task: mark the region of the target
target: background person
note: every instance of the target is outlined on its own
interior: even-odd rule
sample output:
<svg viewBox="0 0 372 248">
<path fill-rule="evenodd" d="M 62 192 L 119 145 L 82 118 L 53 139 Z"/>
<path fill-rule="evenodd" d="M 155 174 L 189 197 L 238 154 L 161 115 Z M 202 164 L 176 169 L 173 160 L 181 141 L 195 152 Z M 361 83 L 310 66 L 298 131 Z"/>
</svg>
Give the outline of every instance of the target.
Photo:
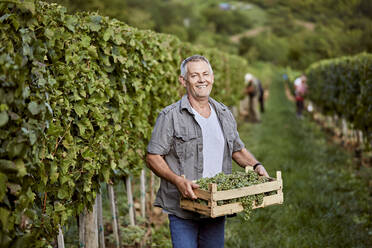
<svg viewBox="0 0 372 248">
<path fill-rule="evenodd" d="M 261 81 L 258 79 L 257 78 L 258 82 L 258 90 L 259 94 L 258 98 L 260 107 L 260 112 L 263 113 L 265 112 L 264 105 L 264 91 Z"/>
<path fill-rule="evenodd" d="M 294 83 L 295 85 L 295 91 L 296 109 L 296 114 L 297 118 L 303 118 L 302 114 L 304 107 L 304 98 L 307 92 L 307 85 L 306 83 L 307 79 L 305 75 L 301 75 L 301 77 L 297 78 Z"/>
<path fill-rule="evenodd" d="M 261 92 L 260 93 L 260 88 L 259 84 L 260 84 L 259 80 L 251 74 L 247 73 L 244 78 L 246 87 L 245 89 L 245 93 L 248 97 L 249 98 L 248 105 L 248 120 L 252 122 L 260 122 L 261 118 L 259 110 L 259 100 Z"/>
<path fill-rule="evenodd" d="M 257 173 L 264 176 L 268 176 L 266 170 L 245 147 L 239 137 L 235 120 L 232 114 L 226 106 L 214 100 L 210 96 L 214 81 L 213 71 L 209 62 L 204 56 L 194 55 L 184 60 L 181 65 L 181 74 L 179 78 L 180 83 L 186 88 L 186 94 L 178 101 L 163 109 L 158 116 L 147 150 L 147 165 L 153 172 L 161 178 L 161 182 L 154 205 L 160 207 L 168 214 L 172 243 L 174 248 L 183 247 L 191 248 L 202 247 L 211 247 L 216 248 L 224 246 L 224 235 L 225 217 L 208 218 L 197 213 L 185 210 L 180 208 L 180 196 L 192 199 L 197 198 L 193 191 L 198 185 L 191 181 L 205 177 L 211 177 L 222 171 L 229 175 L 232 171 L 232 158 L 242 167 L 253 166 Z"/>
</svg>

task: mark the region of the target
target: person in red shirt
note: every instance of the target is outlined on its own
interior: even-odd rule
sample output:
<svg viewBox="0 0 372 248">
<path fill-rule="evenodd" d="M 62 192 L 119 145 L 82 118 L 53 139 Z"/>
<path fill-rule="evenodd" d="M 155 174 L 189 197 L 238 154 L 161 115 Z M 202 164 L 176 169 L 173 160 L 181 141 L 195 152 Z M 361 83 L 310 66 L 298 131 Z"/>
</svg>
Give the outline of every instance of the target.
<svg viewBox="0 0 372 248">
<path fill-rule="evenodd" d="M 295 83 L 295 90 L 296 108 L 296 115 L 298 118 L 302 118 L 303 117 L 302 114 L 304 107 L 304 98 L 307 92 L 307 85 L 306 83 L 307 79 L 305 75 L 302 75 L 298 81 L 299 82 Z"/>
</svg>

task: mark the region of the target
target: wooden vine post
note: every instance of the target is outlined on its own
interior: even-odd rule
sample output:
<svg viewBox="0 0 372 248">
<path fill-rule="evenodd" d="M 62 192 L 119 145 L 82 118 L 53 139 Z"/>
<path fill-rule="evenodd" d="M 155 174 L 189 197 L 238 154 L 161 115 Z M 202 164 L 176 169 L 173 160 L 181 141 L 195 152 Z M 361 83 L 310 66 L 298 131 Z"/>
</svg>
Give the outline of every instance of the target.
<svg viewBox="0 0 372 248">
<path fill-rule="evenodd" d="M 92 211 L 87 211 L 87 213 L 85 217 L 85 244 L 87 248 L 98 248 L 98 243 L 97 214 L 97 198 L 96 201 L 93 207 Z"/>
<path fill-rule="evenodd" d="M 84 225 L 85 219 L 84 221 L 85 217 L 85 211 L 84 209 L 83 213 L 80 214 L 78 219 L 79 225 L 79 246 L 80 248 L 84 248 L 85 246 L 85 236 Z"/>
<path fill-rule="evenodd" d="M 117 216 L 116 211 L 115 196 L 113 187 L 111 184 L 107 184 L 109 198 L 110 206 L 112 217 L 112 225 L 115 242 L 115 247 L 118 248 L 120 247 L 119 237 L 118 228 Z"/>
<path fill-rule="evenodd" d="M 346 142 L 348 139 L 348 131 L 347 122 L 345 118 L 342 118 L 342 136 Z"/>
<path fill-rule="evenodd" d="M 150 225 L 152 222 L 152 217 L 153 213 L 152 210 L 152 206 L 154 199 L 154 174 L 151 170 L 150 173 L 150 178 L 149 189 L 150 187 L 149 192 L 150 196 L 149 203 L 149 215 Z"/>
<path fill-rule="evenodd" d="M 358 137 L 361 145 L 363 142 L 363 132 L 362 131 L 358 131 Z"/>
<path fill-rule="evenodd" d="M 82 247 L 91 248 L 98 248 L 98 238 L 97 217 L 97 198 L 95 202 L 91 211 L 88 211 L 86 208 L 83 213 L 79 215 L 79 247 L 84 248 Z"/>
<path fill-rule="evenodd" d="M 97 193 L 97 209 L 98 227 L 99 247 L 101 248 L 105 248 L 104 230 L 103 219 L 102 201 L 102 197 L 100 192 L 98 195 Z"/>
<path fill-rule="evenodd" d="M 57 240 L 58 240 L 58 248 L 65 248 L 64 243 L 64 239 L 62 230 L 59 224 L 58 226 L 59 232 Z"/>
<path fill-rule="evenodd" d="M 131 183 L 131 179 L 129 175 L 126 178 L 126 183 L 127 195 L 129 211 L 130 225 L 134 226 L 135 225 L 134 210 L 133 197 Z"/>
<path fill-rule="evenodd" d="M 141 174 L 140 181 L 141 185 L 140 189 L 141 193 L 141 215 L 144 219 L 146 216 L 146 173 L 145 169 L 143 169 L 141 170 Z"/>
</svg>

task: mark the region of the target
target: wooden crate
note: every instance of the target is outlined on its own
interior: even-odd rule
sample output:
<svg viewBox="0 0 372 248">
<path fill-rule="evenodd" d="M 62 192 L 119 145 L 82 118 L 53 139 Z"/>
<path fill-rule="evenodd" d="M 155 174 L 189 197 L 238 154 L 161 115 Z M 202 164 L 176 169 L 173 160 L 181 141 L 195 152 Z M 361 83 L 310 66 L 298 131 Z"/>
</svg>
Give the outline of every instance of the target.
<svg viewBox="0 0 372 248">
<path fill-rule="evenodd" d="M 284 199 L 282 190 L 283 186 L 283 182 L 281 176 L 281 171 L 276 171 L 276 178 L 270 178 L 269 182 L 254 185 L 237 189 L 217 191 L 217 184 L 209 184 L 209 190 L 194 189 L 194 192 L 199 199 L 207 200 L 208 206 L 189 199 L 181 198 L 180 204 L 181 208 L 192 211 L 214 218 L 220 216 L 228 215 L 240 212 L 245 210 L 240 202 L 225 204 L 218 206 L 217 201 L 234 199 L 250 195 L 254 195 L 269 192 L 277 192 L 274 195 L 264 196 L 262 204 L 256 205 L 254 202 L 252 207 L 253 209 L 266 207 L 271 205 L 282 204 Z"/>
</svg>

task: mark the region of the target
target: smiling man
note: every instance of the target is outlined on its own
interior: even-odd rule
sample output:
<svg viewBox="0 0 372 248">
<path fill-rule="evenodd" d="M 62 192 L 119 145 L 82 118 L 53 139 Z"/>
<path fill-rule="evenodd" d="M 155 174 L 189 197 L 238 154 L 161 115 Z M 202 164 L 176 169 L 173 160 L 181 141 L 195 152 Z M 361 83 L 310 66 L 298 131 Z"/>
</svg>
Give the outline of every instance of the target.
<svg viewBox="0 0 372 248">
<path fill-rule="evenodd" d="M 180 83 L 186 88 L 186 94 L 177 102 L 163 109 L 158 116 L 147 150 L 147 163 L 149 168 L 162 179 L 154 205 L 160 207 L 168 214 L 173 247 L 178 248 L 183 247 L 187 248 L 206 247 L 224 247 L 224 233 L 225 217 L 213 218 L 208 218 L 197 213 L 181 209 L 179 205 L 181 196 L 192 199 L 196 199 L 193 189 L 199 186 L 191 181 L 205 177 L 212 177 L 221 172 L 228 174 L 232 173 L 232 158 L 242 167 L 252 166 L 258 174 L 268 176 L 265 169 L 244 146 L 239 137 L 235 120 L 232 114 L 225 105 L 216 101 L 210 97 L 214 81 L 213 71 L 209 61 L 204 57 L 197 54 L 184 60 L 181 64 L 181 74 L 179 78 Z"/>
</svg>

